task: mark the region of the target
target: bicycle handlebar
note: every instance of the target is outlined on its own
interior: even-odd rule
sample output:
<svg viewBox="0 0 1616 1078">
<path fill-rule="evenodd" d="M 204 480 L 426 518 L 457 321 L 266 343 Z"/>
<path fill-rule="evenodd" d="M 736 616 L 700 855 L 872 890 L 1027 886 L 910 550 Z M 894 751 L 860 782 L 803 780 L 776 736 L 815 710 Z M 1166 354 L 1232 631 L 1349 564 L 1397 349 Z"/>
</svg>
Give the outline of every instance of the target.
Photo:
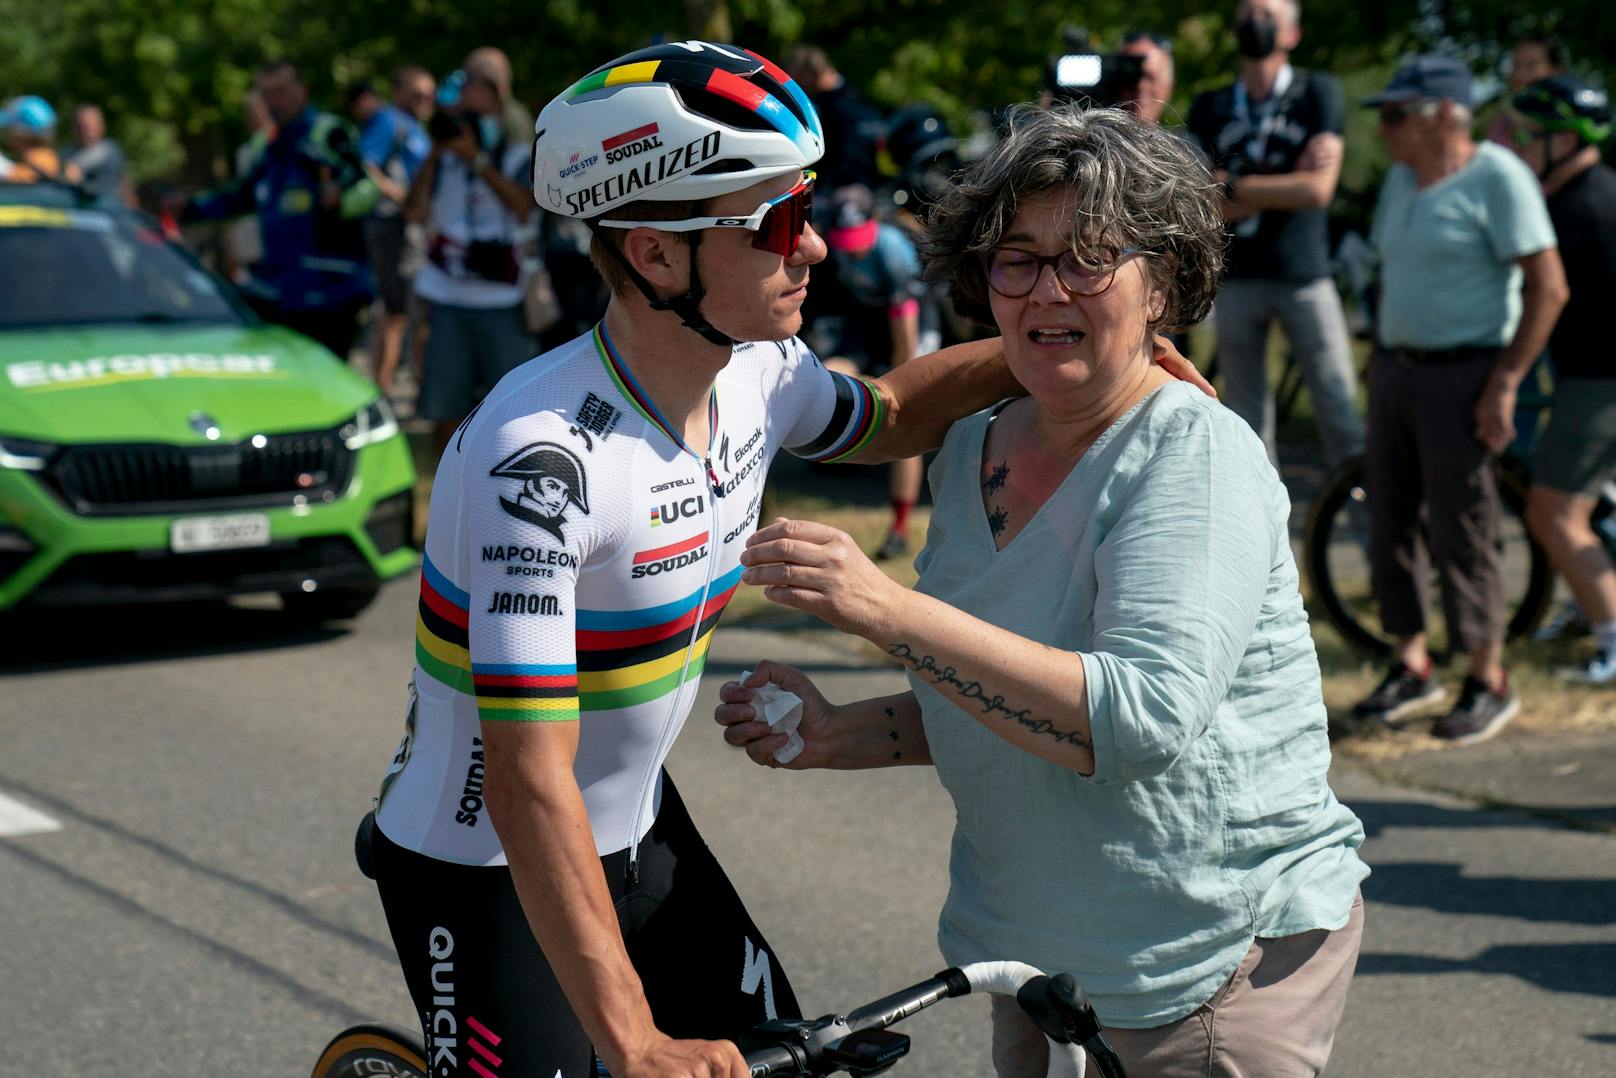
<svg viewBox="0 0 1616 1078">
<path fill-rule="evenodd" d="M 813 1020 L 775 1020 L 759 1026 L 740 1041 L 751 1078 L 785 1078 L 826 1075 L 845 1070 L 854 1075 L 873 1074 L 892 1065 L 909 1050 L 909 1038 L 886 1029 L 941 1000 L 962 996 L 974 991 L 1013 995 L 1057 1047 L 1052 1048 L 1050 1074 L 1083 1078 L 1088 1053 L 1092 1053 L 1103 1078 L 1125 1078 L 1120 1062 L 1101 1034 L 1099 1023 L 1080 986 L 1068 973 L 1051 978 L 1032 966 L 1003 961 L 947 969 L 933 977 L 858 1008 L 844 1016 L 832 1014 Z"/>
</svg>

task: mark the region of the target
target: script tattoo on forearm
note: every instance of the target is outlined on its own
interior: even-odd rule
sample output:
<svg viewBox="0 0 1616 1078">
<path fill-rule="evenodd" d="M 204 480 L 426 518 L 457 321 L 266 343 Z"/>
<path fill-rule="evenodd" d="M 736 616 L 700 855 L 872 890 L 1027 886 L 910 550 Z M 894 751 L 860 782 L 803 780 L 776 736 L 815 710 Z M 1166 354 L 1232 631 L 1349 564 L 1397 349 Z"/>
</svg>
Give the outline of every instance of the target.
<svg viewBox="0 0 1616 1078">
<path fill-rule="evenodd" d="M 1062 730 L 1049 720 L 1033 718 L 1029 709 L 1014 710 L 1000 694 L 989 695 L 978 680 L 964 680 L 954 666 L 939 666 L 931 655 L 918 656 L 906 643 L 897 643 L 888 648 L 889 654 L 909 666 L 918 673 L 930 677 L 934 685 L 944 686 L 963 699 L 978 702 L 984 714 L 997 714 L 1006 720 L 1013 721 L 1033 733 L 1049 737 L 1058 743 L 1068 744 L 1090 752 L 1093 748 L 1091 740 L 1076 731 Z"/>
</svg>

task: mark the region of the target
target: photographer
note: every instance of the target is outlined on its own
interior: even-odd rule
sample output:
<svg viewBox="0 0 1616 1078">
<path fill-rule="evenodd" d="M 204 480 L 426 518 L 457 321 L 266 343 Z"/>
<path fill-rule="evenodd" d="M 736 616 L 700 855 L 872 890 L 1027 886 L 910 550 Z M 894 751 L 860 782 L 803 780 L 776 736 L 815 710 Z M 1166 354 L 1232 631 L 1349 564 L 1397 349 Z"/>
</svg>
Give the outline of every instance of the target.
<svg viewBox="0 0 1616 1078">
<path fill-rule="evenodd" d="M 415 291 L 430 305 L 429 336 L 424 357 L 418 414 L 435 421 L 440 449 L 461 420 L 499 379 L 534 353 L 522 310 L 526 271 L 519 254 L 523 228 L 535 207 L 528 182 L 529 146 L 506 139 L 501 120 L 504 107 L 497 75 L 470 61 L 465 69 L 448 77 L 438 95 L 439 106 L 427 125 L 434 149 L 413 180 L 403 211 L 408 221 L 428 223 L 427 261 L 416 276 Z"/>
<path fill-rule="evenodd" d="M 1223 217 L 1232 235 L 1226 280 L 1215 311 L 1218 358 L 1224 374 L 1223 402 L 1257 430 L 1274 458 L 1275 405 L 1268 385 L 1267 344 L 1270 326 L 1277 318 L 1302 369 L 1329 462 L 1337 463 L 1363 449 L 1363 425 L 1356 412 L 1354 376 L 1343 307 L 1333 282 L 1325 211 L 1333 198 L 1341 167 L 1344 102 L 1340 84 L 1332 75 L 1291 67 L 1288 57 L 1302 37 L 1297 0 L 1244 0 L 1238 5 L 1236 34 L 1242 59 L 1239 77 L 1227 86 L 1197 96 L 1187 122 L 1223 186 Z"/>
</svg>

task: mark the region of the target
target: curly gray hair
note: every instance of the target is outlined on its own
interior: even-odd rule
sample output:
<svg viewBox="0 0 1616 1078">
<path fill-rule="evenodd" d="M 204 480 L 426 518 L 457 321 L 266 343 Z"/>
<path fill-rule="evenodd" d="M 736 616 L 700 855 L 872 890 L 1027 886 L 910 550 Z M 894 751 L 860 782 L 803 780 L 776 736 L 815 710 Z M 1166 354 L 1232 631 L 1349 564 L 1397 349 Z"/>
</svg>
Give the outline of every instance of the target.
<svg viewBox="0 0 1616 1078">
<path fill-rule="evenodd" d="M 984 260 L 1007 233 L 1021 202 L 1058 191 L 1071 196 L 1073 249 L 1089 261 L 1113 262 L 1126 247 L 1148 254 L 1147 271 L 1167 298 L 1161 315 L 1149 323 L 1152 332 L 1198 323 L 1209 311 L 1222 267 L 1225 231 L 1215 196 L 1217 188 L 1205 165 L 1180 137 L 1118 109 L 1062 105 L 1048 110 L 1021 104 L 1010 111 L 1008 135 L 958 178 L 929 214 L 922 246 L 928 279 L 947 281 L 959 313 L 992 326 Z"/>
</svg>

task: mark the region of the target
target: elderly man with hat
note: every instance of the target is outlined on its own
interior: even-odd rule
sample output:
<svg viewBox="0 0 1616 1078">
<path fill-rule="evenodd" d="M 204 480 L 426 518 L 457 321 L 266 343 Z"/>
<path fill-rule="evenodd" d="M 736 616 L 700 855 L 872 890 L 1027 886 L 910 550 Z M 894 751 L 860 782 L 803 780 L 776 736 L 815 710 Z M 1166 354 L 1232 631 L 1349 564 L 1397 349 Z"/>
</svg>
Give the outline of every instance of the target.
<svg viewBox="0 0 1616 1078">
<path fill-rule="evenodd" d="M 1368 468 L 1371 576 L 1384 630 L 1397 639 L 1393 665 L 1378 688 L 1354 709 L 1358 716 L 1392 723 L 1443 699 L 1447 692 L 1433 674 L 1426 627 L 1427 555 L 1438 572 L 1450 645 L 1470 660 L 1458 703 L 1434 725 L 1433 735 L 1458 744 L 1490 738 L 1520 710 L 1502 661 L 1504 632 L 1498 547 L 1499 505 L 1493 458 L 1513 440 L 1516 387 L 1546 343 L 1567 297 L 1565 278 L 1539 181 L 1515 154 L 1472 137 L 1472 80 L 1465 66 L 1452 58 L 1428 55 L 1405 62 L 1385 90 L 1364 103 L 1379 110 L 1380 130 L 1393 163 L 1380 192 L 1371 237 L 1383 267 L 1376 345 L 1369 373 Z"/>
</svg>

